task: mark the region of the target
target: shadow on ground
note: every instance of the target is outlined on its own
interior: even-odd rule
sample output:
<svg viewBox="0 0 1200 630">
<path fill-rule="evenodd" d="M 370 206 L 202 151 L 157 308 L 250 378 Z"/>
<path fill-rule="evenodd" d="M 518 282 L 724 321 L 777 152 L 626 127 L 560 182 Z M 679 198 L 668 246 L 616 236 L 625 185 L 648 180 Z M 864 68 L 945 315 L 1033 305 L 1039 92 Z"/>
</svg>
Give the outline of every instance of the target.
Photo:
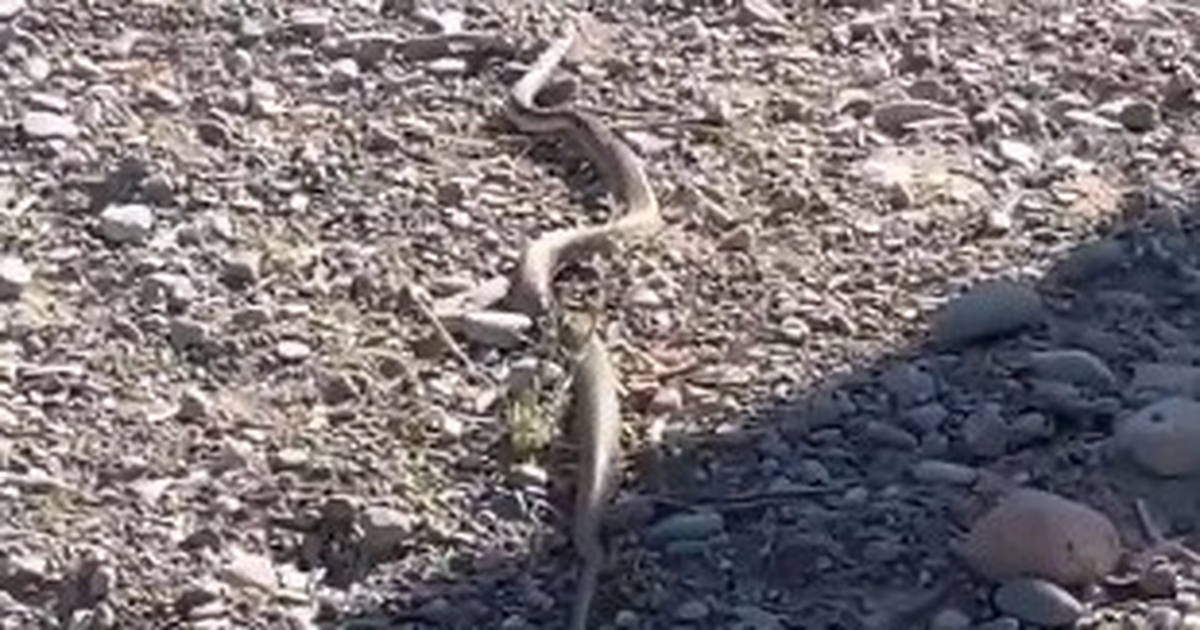
<svg viewBox="0 0 1200 630">
<path fill-rule="evenodd" d="M 667 440 L 659 458 L 638 455 L 609 531 L 613 557 L 595 607 L 594 627 L 797 628 L 866 628 L 886 618 L 912 628 L 923 621 L 886 616 L 913 607 L 938 585 L 952 585 L 939 604 L 956 606 L 978 621 L 995 615 L 978 585 L 963 576 L 948 544 L 1001 491 L 1018 484 L 1048 489 L 1101 509 L 1117 522 L 1127 546 L 1146 546 L 1131 509 L 1133 499 L 1144 498 L 1174 536 L 1195 529 L 1199 495 L 1190 481 L 1151 482 L 1108 455 L 1113 422 L 1165 395 L 1200 393 L 1200 324 L 1196 315 L 1200 284 L 1192 202 L 1177 195 L 1141 190 L 1126 200 L 1129 219 L 1075 249 L 1033 286 L 1010 284 L 951 319 L 945 307 L 932 321 L 930 335 L 875 363 L 733 420 L 730 431 Z M 477 558 L 415 582 L 393 572 L 395 598 L 340 627 L 564 627 L 575 570 L 571 549 L 560 537 L 539 551 Z M 1077 350 L 1099 360 L 1102 369 L 1080 373 Z M 949 471 L 930 462 L 952 462 L 966 467 Z M 671 423 L 686 421 L 686 408 Z"/>
</svg>

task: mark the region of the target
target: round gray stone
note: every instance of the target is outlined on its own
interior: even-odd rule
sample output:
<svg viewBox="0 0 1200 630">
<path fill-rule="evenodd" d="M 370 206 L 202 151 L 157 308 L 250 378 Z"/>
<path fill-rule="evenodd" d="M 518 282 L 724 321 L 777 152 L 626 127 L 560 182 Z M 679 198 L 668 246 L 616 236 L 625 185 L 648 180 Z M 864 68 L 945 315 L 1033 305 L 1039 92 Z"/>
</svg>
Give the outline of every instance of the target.
<svg viewBox="0 0 1200 630">
<path fill-rule="evenodd" d="M 1075 349 L 1064 349 L 1032 353 L 1030 360 L 1030 368 L 1039 378 L 1060 381 L 1107 391 L 1114 389 L 1117 385 L 1117 380 L 1115 375 L 1102 359 L 1085 350 Z"/>
<path fill-rule="evenodd" d="M 1170 397 L 1146 406 L 1118 424 L 1114 434 L 1114 444 L 1119 452 L 1126 454 L 1137 464 L 1149 472 L 1164 477 L 1186 476 L 1200 471 L 1200 402 L 1181 397 Z"/>
<path fill-rule="evenodd" d="M 1042 321 L 1044 311 L 1040 297 L 1032 288 L 1007 280 L 993 280 L 978 285 L 946 304 L 935 316 L 932 326 L 932 338 L 935 344 L 946 349 L 960 348 L 975 342 L 1009 334 L 1034 325 Z"/>
</svg>

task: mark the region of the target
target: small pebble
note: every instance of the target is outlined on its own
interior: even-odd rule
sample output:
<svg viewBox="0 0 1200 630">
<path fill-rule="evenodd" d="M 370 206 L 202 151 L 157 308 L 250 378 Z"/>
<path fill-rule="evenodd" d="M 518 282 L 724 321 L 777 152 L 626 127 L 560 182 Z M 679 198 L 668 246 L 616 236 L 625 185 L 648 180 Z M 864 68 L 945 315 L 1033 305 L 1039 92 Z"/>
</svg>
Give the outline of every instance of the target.
<svg viewBox="0 0 1200 630">
<path fill-rule="evenodd" d="M 14 300 L 19 298 L 32 280 L 32 271 L 22 259 L 14 256 L 2 256 L 0 260 L 0 300 Z"/>
<path fill-rule="evenodd" d="M 140 204 L 112 205 L 100 213 L 100 228 L 102 236 L 107 240 L 115 244 L 136 243 L 142 242 L 148 238 L 154 225 L 154 213 L 150 207 Z"/>
<path fill-rule="evenodd" d="M 305 468 L 309 465 L 310 455 L 307 450 L 300 448 L 283 448 L 273 453 L 269 459 L 269 465 L 273 471 L 280 471 L 301 470 Z"/>
<path fill-rule="evenodd" d="M 969 415 L 964 421 L 961 430 L 961 438 L 969 455 L 979 458 L 994 458 L 1004 454 L 1009 444 L 1010 430 L 1008 425 L 995 405 L 984 405 Z"/>
<path fill-rule="evenodd" d="M 997 153 L 1005 160 L 1028 171 L 1032 172 L 1036 170 L 1041 160 L 1040 156 L 1037 150 L 1029 144 L 1009 138 L 997 139 Z"/>
<path fill-rule="evenodd" d="M 237 290 L 243 290 L 253 285 L 258 279 L 261 256 L 254 252 L 237 252 L 227 257 L 224 262 L 221 277 L 222 282 L 232 289 Z"/>
<path fill-rule="evenodd" d="M 359 80 L 361 72 L 358 62 L 355 59 L 346 57 L 335 61 L 330 65 L 331 79 L 334 86 L 341 88 L 352 86 Z"/>
<path fill-rule="evenodd" d="M 24 69 L 26 74 L 33 80 L 37 82 L 45 81 L 49 76 L 53 69 L 48 59 L 44 56 L 35 54 L 30 56 L 26 59 Z"/>
<path fill-rule="evenodd" d="M 1134 99 L 1125 103 L 1118 114 L 1118 119 L 1128 130 L 1141 133 L 1151 131 L 1157 126 L 1159 117 L 1157 106 L 1148 100 Z"/>
<path fill-rule="evenodd" d="M 873 112 L 875 126 L 885 134 L 894 135 L 902 133 L 912 125 L 923 122 L 936 120 L 951 123 L 966 123 L 966 117 L 959 109 L 932 101 L 916 99 L 910 99 L 883 103 L 876 106 Z"/>
<path fill-rule="evenodd" d="M 211 417 L 211 403 L 206 395 L 200 390 L 193 388 L 189 388 L 180 395 L 176 417 L 181 420 L 188 421 L 193 421 L 202 420 Z"/>
<path fill-rule="evenodd" d="M 291 13 L 291 18 L 289 26 L 292 31 L 303 36 L 315 39 L 319 39 L 325 36 L 332 20 L 333 15 L 330 10 L 318 8 L 296 8 Z"/>
<path fill-rule="evenodd" d="M 698 622 L 704 620 L 709 616 L 710 612 L 709 606 L 702 601 L 698 600 L 689 600 L 678 607 L 675 612 L 675 617 L 681 621 L 690 622 Z"/>
<path fill-rule="evenodd" d="M 1053 628 L 1073 624 L 1084 612 L 1084 606 L 1072 595 L 1062 588 L 1048 581 L 1030 578 L 1013 580 L 1005 583 L 996 590 L 994 600 L 997 609 L 1020 620 L 1030 623 Z"/>
<path fill-rule="evenodd" d="M 950 416 L 950 412 L 942 404 L 934 402 L 907 410 L 903 415 L 904 422 L 923 433 L 929 433 L 938 430 Z"/>
<path fill-rule="evenodd" d="M 331 406 L 339 406 L 359 398 L 362 394 L 359 381 L 352 372 L 333 370 L 321 374 L 318 378 L 318 386 L 323 402 Z"/>
<path fill-rule="evenodd" d="M 1126 260 L 1126 246 L 1116 239 L 1103 239 L 1083 244 L 1070 252 L 1052 271 L 1052 275 L 1065 282 L 1072 283 L 1085 283 L 1117 270 Z"/>
<path fill-rule="evenodd" d="M 973 484 L 979 477 L 978 471 L 974 468 L 956 463 L 933 460 L 923 460 L 915 465 L 912 470 L 913 477 L 923 483 L 957 485 L 965 486 Z"/>
<path fill-rule="evenodd" d="M 737 630 L 785 630 L 779 615 L 755 606 L 745 605 L 734 606 L 732 612 L 738 619 L 738 625 L 734 626 Z"/>
<path fill-rule="evenodd" d="M 906 450 L 915 449 L 919 444 L 918 439 L 910 433 L 901 428 L 884 421 L 872 420 L 865 425 L 865 435 L 871 443 L 881 446 Z"/>
<path fill-rule="evenodd" d="M 66 99 L 58 95 L 41 92 L 29 94 L 28 99 L 29 106 L 33 109 L 61 114 L 67 113 L 70 105 Z"/>
<path fill-rule="evenodd" d="M 478 310 L 459 315 L 444 321 L 447 328 L 455 332 L 461 333 L 466 339 L 486 347 L 503 348 L 514 348 L 526 342 L 528 333 L 534 326 L 533 319 L 522 313 L 494 310 Z"/>
<path fill-rule="evenodd" d="M 1108 392 L 1117 386 L 1117 379 L 1115 375 L 1102 359 L 1085 350 L 1074 349 L 1037 352 L 1032 354 L 1030 367 L 1034 374 L 1040 378 L 1060 381 L 1093 388 Z"/>
<path fill-rule="evenodd" d="M 249 99 L 249 107 L 252 115 L 262 118 L 272 118 L 284 111 L 278 88 L 274 83 L 257 78 L 252 79 L 247 89 L 247 95 Z"/>
<path fill-rule="evenodd" d="M 645 537 L 647 541 L 653 544 L 663 544 L 676 541 L 706 539 L 721 533 L 725 528 L 724 520 L 720 513 L 713 511 L 699 511 L 674 514 L 666 517 L 654 525 L 646 532 Z"/>
<path fill-rule="evenodd" d="M 744 224 L 733 228 L 724 234 L 718 242 L 718 247 L 723 250 L 736 251 L 746 251 L 752 248 L 755 238 L 754 230 L 748 225 Z"/>
<path fill-rule="evenodd" d="M 778 24 L 785 23 L 786 18 L 782 11 L 770 0 L 742 0 L 739 4 L 738 18 L 742 23 L 749 24 L 759 23 L 764 24 Z"/>
<path fill-rule="evenodd" d="M 936 395 L 936 383 L 933 377 L 926 371 L 910 363 L 903 363 L 890 369 L 883 374 L 880 381 L 885 390 L 889 393 L 896 402 L 897 406 L 904 409 L 928 402 Z"/>
<path fill-rule="evenodd" d="M 940 611 L 933 616 L 928 625 L 928 630 L 968 630 L 972 624 L 971 618 L 962 611 L 955 608 L 948 608 Z"/>
<path fill-rule="evenodd" d="M 838 113 L 847 113 L 859 119 L 864 118 L 869 115 L 873 106 L 873 98 L 869 91 L 853 88 L 843 91 L 839 96 L 835 105 L 835 111 Z"/>
<path fill-rule="evenodd" d="M 632 630 L 638 627 L 640 620 L 638 616 L 635 612 L 626 609 L 622 609 L 617 613 L 613 624 L 618 628 Z"/>
<path fill-rule="evenodd" d="M 683 407 L 684 402 L 682 393 L 679 387 L 667 385 L 656 388 L 654 393 L 646 408 L 646 413 L 652 416 L 671 414 L 679 410 Z"/>
<path fill-rule="evenodd" d="M 1178 630 L 1182 619 L 1182 615 L 1179 611 L 1172 607 L 1164 605 L 1155 605 L 1150 608 L 1146 615 L 1146 620 L 1149 626 L 1148 630 Z"/>
<path fill-rule="evenodd" d="M 278 343 L 276 347 L 276 353 L 279 358 L 288 363 L 299 363 L 311 356 L 312 350 L 309 345 L 299 341 L 293 340 L 283 340 Z"/>
<path fill-rule="evenodd" d="M 520 630 L 529 627 L 528 621 L 522 616 L 518 614 L 511 614 L 504 619 L 499 626 L 500 630 Z"/>
<path fill-rule="evenodd" d="M 1139 578 L 1139 590 L 1148 596 L 1155 597 L 1170 597 L 1175 595 L 1177 580 L 1177 571 L 1174 565 L 1169 562 L 1164 560 L 1154 562 L 1142 572 Z"/>
<path fill-rule="evenodd" d="M 426 69 L 433 75 L 444 76 L 456 76 L 465 73 L 468 68 L 466 60 L 458 57 L 445 57 L 432 60 L 425 64 Z"/>
<path fill-rule="evenodd" d="M 409 539 L 414 528 L 413 520 L 409 515 L 401 511 L 381 506 L 366 507 L 362 512 L 361 525 L 364 538 L 364 544 L 376 560 L 387 559 Z"/>
<path fill-rule="evenodd" d="M 220 599 L 221 585 L 209 579 L 194 580 L 180 591 L 174 602 L 174 608 L 181 614 L 191 617 L 191 611 L 198 608 L 212 604 Z"/>
<path fill-rule="evenodd" d="M 847 490 L 842 497 L 842 500 L 846 506 L 857 506 L 864 505 L 870 499 L 870 491 L 866 488 L 862 486 L 856 486 Z"/>
<path fill-rule="evenodd" d="M 626 300 L 629 305 L 639 308 L 646 309 L 656 309 L 664 306 L 666 302 L 658 293 L 648 286 L 644 284 L 639 284 L 630 290 L 626 296 Z"/>
<path fill-rule="evenodd" d="M 168 338 L 171 345 L 177 351 L 182 352 L 201 347 L 206 344 L 209 337 L 208 328 L 200 322 L 184 317 L 172 317 L 168 325 Z"/>
<path fill-rule="evenodd" d="M 973 630 L 1020 630 L 1020 621 L 1012 617 L 999 617 L 973 626 Z"/>
<path fill-rule="evenodd" d="M 255 588 L 267 593 L 273 593 L 278 586 L 278 578 L 273 564 L 269 558 L 265 556 L 240 550 L 234 549 L 229 560 L 221 571 L 221 576 L 228 582 L 238 586 Z"/>
<path fill-rule="evenodd" d="M 1200 614 L 1189 613 L 1183 616 L 1178 626 L 1178 630 L 1200 630 Z"/>
<path fill-rule="evenodd" d="M 146 278 L 144 288 L 143 298 L 149 302 L 156 303 L 164 299 L 174 309 L 182 310 L 199 298 L 199 293 L 192 281 L 185 275 L 166 272 L 155 272 Z"/>
<path fill-rule="evenodd" d="M 822 462 L 814 459 L 804 459 L 796 464 L 796 470 L 795 474 L 801 483 L 812 485 L 826 485 L 832 483 L 833 479 L 832 473 L 829 470 Z"/>
<path fill-rule="evenodd" d="M 1050 418 L 1040 412 L 1030 412 L 1016 416 L 1009 425 L 1010 431 L 1010 438 L 1013 445 L 1017 447 L 1024 446 L 1036 441 L 1052 437 L 1055 432 L 1054 425 Z"/>
<path fill-rule="evenodd" d="M 163 111 L 174 111 L 178 110 L 184 106 L 185 102 L 182 96 L 173 90 L 165 86 L 157 84 L 149 84 L 143 90 L 143 92 L 146 104 L 153 108 Z"/>
<path fill-rule="evenodd" d="M 218 149 L 227 149 L 231 147 L 234 141 L 233 130 L 222 120 L 216 117 L 209 117 L 195 121 L 196 136 L 205 144 Z M 243 107 L 231 105 L 230 109 L 240 111 Z"/>
</svg>

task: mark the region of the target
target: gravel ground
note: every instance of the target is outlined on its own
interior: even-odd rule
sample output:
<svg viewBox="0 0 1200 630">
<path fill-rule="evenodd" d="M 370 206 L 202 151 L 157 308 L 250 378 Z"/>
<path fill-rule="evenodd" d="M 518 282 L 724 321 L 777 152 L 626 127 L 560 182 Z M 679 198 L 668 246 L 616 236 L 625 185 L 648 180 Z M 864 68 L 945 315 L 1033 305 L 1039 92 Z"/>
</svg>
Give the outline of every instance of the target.
<svg viewBox="0 0 1200 630">
<path fill-rule="evenodd" d="M 1200 565 L 1186 545 L 1200 518 L 1200 247 L 1191 182 L 1199 160 L 1200 9 L 1165 0 L 810 2 L 780 0 L 448 3 L 360 0 L 335 6 L 289 2 L 0 0 L 0 515 L 0 628 L 563 628 L 575 579 L 558 466 L 570 463 L 548 413 L 553 387 L 565 370 L 544 347 L 499 324 L 454 329 L 454 347 L 430 324 L 448 305 L 477 303 L 512 270 L 522 243 L 551 227 L 601 220 L 613 209 L 598 180 L 567 145 L 518 135 L 500 116 L 504 91 L 569 19 L 585 37 L 572 62 L 580 106 L 604 116 L 644 157 L 670 227 L 655 242 L 568 270 L 560 285 L 570 307 L 601 306 L 623 379 L 629 451 L 593 627 L 624 628 L 855 629 L 1200 628 Z M 960 542 L 1016 486 L 1045 489 L 1075 507 L 1026 530 L 1007 520 L 989 560 L 1033 557 L 1022 575 L 988 575 L 988 559 L 963 562 Z M 1117 531 L 1121 554 L 1078 585 L 1039 548 L 1070 523 L 1080 531 Z M 481 54 L 424 56 L 416 37 L 459 30 L 496 32 L 500 45 Z M 1110 535 L 1072 534 L 1071 554 Z"/>
</svg>

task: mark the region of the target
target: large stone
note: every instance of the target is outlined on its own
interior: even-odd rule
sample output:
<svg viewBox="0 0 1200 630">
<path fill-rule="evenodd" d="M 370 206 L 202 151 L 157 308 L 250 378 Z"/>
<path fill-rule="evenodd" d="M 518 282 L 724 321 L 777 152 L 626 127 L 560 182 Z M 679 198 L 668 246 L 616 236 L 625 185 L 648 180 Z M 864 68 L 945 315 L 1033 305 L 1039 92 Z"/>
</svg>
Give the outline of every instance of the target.
<svg viewBox="0 0 1200 630">
<path fill-rule="evenodd" d="M 1049 492 L 1033 489 L 1019 489 L 1009 493 L 974 524 L 965 539 L 955 543 L 954 550 L 974 572 L 987 579 L 999 581 L 1025 577 L 1043 579 L 1067 586 L 1094 584 L 1114 569 L 1121 554 L 1121 541 L 1116 527 L 1105 515 L 1085 505 Z"/>
<path fill-rule="evenodd" d="M 1040 322 L 1043 316 L 1043 308 L 1040 298 L 1033 289 L 1007 280 L 993 280 L 976 286 L 945 305 L 934 318 L 931 335 L 937 345 L 947 348 L 956 348 L 978 341 L 1012 333 Z"/>
<path fill-rule="evenodd" d="M 1200 472 L 1200 402 L 1175 395 L 1144 407 L 1118 424 L 1114 433 L 1114 444 L 1119 452 L 1123 453 L 1144 469 L 1153 474 L 1166 477 L 1188 476 Z"/>
</svg>

